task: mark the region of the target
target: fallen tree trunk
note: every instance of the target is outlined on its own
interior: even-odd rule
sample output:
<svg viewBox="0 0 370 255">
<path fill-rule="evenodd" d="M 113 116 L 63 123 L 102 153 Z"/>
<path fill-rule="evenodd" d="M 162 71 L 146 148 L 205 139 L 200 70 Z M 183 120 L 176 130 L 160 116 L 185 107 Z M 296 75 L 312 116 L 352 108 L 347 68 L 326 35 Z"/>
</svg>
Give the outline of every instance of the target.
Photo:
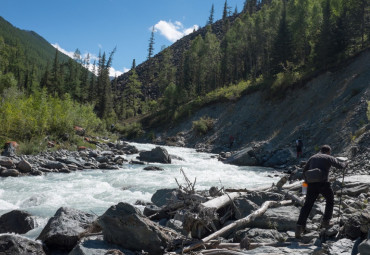
<svg viewBox="0 0 370 255">
<path fill-rule="evenodd" d="M 206 202 L 200 204 L 200 208 L 203 209 L 212 209 L 210 208 L 217 210 L 228 205 L 235 199 L 241 196 L 247 194 L 244 192 L 232 192 L 213 199 Z"/>
<path fill-rule="evenodd" d="M 182 252 L 185 253 L 200 247 L 201 246 L 213 239 L 223 235 L 233 229 L 247 225 L 248 223 L 252 221 L 257 217 L 263 215 L 269 207 L 273 207 L 287 205 L 291 203 L 290 201 L 279 201 L 281 202 L 273 201 L 266 201 L 261 207 L 261 208 L 255 211 L 251 214 L 247 216 L 246 217 L 236 221 L 217 231 L 210 235 L 202 239 L 198 242 L 189 246 L 184 248 Z"/>
<path fill-rule="evenodd" d="M 277 192 L 282 194 L 286 196 L 296 202 L 302 206 L 304 205 L 304 201 L 302 200 L 297 196 L 287 191 L 281 189 L 277 189 Z"/>
</svg>

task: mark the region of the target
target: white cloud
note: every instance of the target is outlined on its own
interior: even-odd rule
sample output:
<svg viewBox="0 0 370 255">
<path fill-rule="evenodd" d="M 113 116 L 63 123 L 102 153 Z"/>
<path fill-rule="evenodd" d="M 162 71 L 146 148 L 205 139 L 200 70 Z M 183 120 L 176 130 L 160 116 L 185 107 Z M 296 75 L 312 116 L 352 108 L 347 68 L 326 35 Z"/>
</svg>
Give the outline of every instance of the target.
<svg viewBox="0 0 370 255">
<path fill-rule="evenodd" d="M 58 49 L 58 50 L 71 58 L 73 58 L 74 52 L 70 52 L 65 50 L 66 49 L 61 48 L 59 44 L 57 43 L 53 44 L 51 44 L 54 48 Z"/>
<path fill-rule="evenodd" d="M 81 57 L 84 59 L 86 58 L 89 53 L 90 61 L 90 63 L 88 67 L 89 71 L 91 71 L 91 73 L 94 69 L 94 65 L 93 64 L 94 60 L 97 61 L 98 61 L 98 57 L 94 54 L 85 52 Z M 122 68 L 123 71 L 118 70 L 114 69 L 116 68 L 110 67 L 109 72 L 109 76 L 112 77 L 119 76 L 131 70 L 125 67 Z M 71 58 L 73 58 L 74 52 L 70 52 L 60 47 L 61 46 L 57 43 L 53 44 L 51 44 L 54 48 L 58 49 L 58 50 Z M 98 68 L 96 66 L 95 68 L 95 73 L 97 76 L 97 72 Z"/>
<path fill-rule="evenodd" d="M 169 41 L 174 42 L 178 40 L 184 36 L 189 34 L 194 31 L 192 30 L 196 30 L 200 27 L 197 25 L 193 25 L 192 27 L 188 28 L 184 28 L 183 24 L 181 22 L 177 21 L 173 22 L 169 21 L 165 21 L 161 20 L 155 26 L 154 24 L 155 31 L 158 31 L 169 40 Z"/>
</svg>

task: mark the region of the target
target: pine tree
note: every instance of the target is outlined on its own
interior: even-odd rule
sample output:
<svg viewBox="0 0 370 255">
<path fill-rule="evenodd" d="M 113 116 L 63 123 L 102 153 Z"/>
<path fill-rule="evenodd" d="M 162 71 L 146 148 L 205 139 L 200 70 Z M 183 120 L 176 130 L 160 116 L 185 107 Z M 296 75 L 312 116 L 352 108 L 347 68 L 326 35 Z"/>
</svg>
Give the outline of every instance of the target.
<svg viewBox="0 0 370 255">
<path fill-rule="evenodd" d="M 210 15 L 207 22 L 207 25 L 212 25 L 214 22 L 214 5 L 213 3 L 210 11 Z"/>
<path fill-rule="evenodd" d="M 51 75 L 51 86 L 53 87 L 49 87 L 49 92 L 54 94 L 55 95 L 62 95 L 64 91 L 63 76 L 63 71 L 62 67 L 59 62 L 59 51 L 57 48 L 56 51 L 53 65 Z"/>
<path fill-rule="evenodd" d="M 153 55 L 154 51 L 154 35 L 155 29 L 153 25 L 151 35 L 149 42 L 148 54 L 148 58 L 146 59 L 150 59 Z"/>
<path fill-rule="evenodd" d="M 286 0 L 283 0 L 283 8 L 279 25 L 278 33 L 274 43 L 274 46 L 272 54 L 273 60 L 272 65 L 272 69 L 273 73 L 277 73 L 282 71 L 286 67 L 288 62 L 292 60 L 292 37 L 290 31 L 288 27 L 286 15 L 287 15 L 286 10 Z"/>
<path fill-rule="evenodd" d="M 222 20 L 225 21 L 226 21 L 226 20 L 228 16 L 228 12 L 229 6 L 228 8 L 227 0 L 225 0 L 223 11 Z"/>
<path fill-rule="evenodd" d="M 137 60 L 133 59 L 131 69 L 132 70 L 136 69 L 136 61 Z"/>
</svg>

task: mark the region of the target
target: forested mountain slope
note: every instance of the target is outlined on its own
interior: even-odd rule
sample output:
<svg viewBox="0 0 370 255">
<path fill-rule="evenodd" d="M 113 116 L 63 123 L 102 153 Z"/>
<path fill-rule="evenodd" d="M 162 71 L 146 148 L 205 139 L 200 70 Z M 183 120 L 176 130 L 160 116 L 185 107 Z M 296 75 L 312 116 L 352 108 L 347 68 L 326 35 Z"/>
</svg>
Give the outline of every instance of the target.
<svg viewBox="0 0 370 255">
<path fill-rule="evenodd" d="M 185 145 L 216 152 L 241 149 L 247 147 L 260 146 L 265 150 L 270 152 L 286 148 L 294 151 L 296 138 L 302 137 L 304 144 L 304 151 L 306 156 L 311 154 L 323 144 L 330 144 L 333 148 L 334 153 L 343 152 L 350 149 L 361 134 L 368 132 L 370 113 L 369 107 L 370 93 L 370 51 L 366 50 L 336 69 L 330 70 L 302 85 L 298 88 L 287 91 L 284 99 L 272 100 L 267 99 L 264 91 L 259 91 L 243 96 L 239 101 L 212 104 L 201 109 L 189 118 L 165 130 L 156 129 L 157 142 L 165 142 L 167 137 L 176 136 L 185 138 Z M 213 127 L 205 135 L 201 135 L 193 129 L 193 122 L 208 117 L 213 120 Z M 229 148 L 229 135 L 233 135 L 235 139 L 233 147 Z"/>
</svg>

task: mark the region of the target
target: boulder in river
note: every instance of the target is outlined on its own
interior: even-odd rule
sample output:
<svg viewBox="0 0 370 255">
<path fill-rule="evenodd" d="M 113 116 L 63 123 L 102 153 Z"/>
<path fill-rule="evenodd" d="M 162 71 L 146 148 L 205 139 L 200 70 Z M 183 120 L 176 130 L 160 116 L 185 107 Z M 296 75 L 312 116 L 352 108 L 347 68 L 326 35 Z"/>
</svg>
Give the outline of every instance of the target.
<svg viewBox="0 0 370 255">
<path fill-rule="evenodd" d="M 134 251 L 144 251 L 149 253 L 150 255 L 155 254 L 163 254 L 165 249 L 171 240 L 171 236 L 168 235 L 164 228 L 153 222 L 144 216 L 142 214 L 139 210 L 130 204 L 121 202 L 119 204 L 112 206 L 99 218 L 98 222 L 103 230 L 104 240 L 110 243 L 116 244 L 126 249 Z"/>
<path fill-rule="evenodd" d="M 253 166 L 258 165 L 258 162 L 254 154 L 253 148 L 249 147 L 246 148 L 241 150 L 231 156 L 225 160 L 225 163 L 241 166 Z"/>
<path fill-rule="evenodd" d="M 34 241 L 24 237 L 16 235 L 0 235 L 0 254 L 9 255 L 24 255 L 28 254 L 37 255 L 46 255 L 46 253 L 44 252 L 42 244 L 40 242 Z"/>
<path fill-rule="evenodd" d="M 85 232 L 92 227 L 93 222 L 96 220 L 96 216 L 89 214 L 73 208 L 61 207 L 57 211 L 53 217 L 49 219 L 48 223 L 37 238 L 38 240 L 42 240 L 50 250 L 64 250 L 68 251 L 72 250 L 77 243 L 80 238 L 81 234 Z"/>
<path fill-rule="evenodd" d="M 24 234 L 36 227 L 36 223 L 32 217 L 32 215 L 27 212 L 18 210 L 14 210 L 0 216 L 0 233 L 9 233 Z"/>
<path fill-rule="evenodd" d="M 165 148 L 159 147 L 157 147 L 149 151 L 140 152 L 139 155 L 138 159 L 142 161 L 151 162 L 155 162 L 168 164 L 171 163 L 171 158 L 168 152 Z"/>
</svg>

